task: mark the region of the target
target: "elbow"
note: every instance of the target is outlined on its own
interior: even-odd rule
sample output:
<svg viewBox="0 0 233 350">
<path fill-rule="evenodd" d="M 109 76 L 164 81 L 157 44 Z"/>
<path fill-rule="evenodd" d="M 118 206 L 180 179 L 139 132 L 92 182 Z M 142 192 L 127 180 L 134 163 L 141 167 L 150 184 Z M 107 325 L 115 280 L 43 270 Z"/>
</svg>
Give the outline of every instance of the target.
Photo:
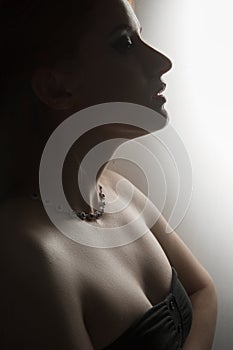
<svg viewBox="0 0 233 350">
<path fill-rule="evenodd" d="M 217 307 L 217 302 L 218 298 L 217 293 L 217 289 L 214 281 L 212 277 L 210 275 L 208 279 L 208 280 L 204 288 L 205 288 L 206 292 L 206 293 L 209 297 L 212 302 L 212 303 L 216 305 L 216 309 Z"/>
<path fill-rule="evenodd" d="M 217 305 L 218 299 L 216 286 L 214 281 L 210 275 L 207 282 L 204 286 L 202 290 L 202 291 L 205 296 L 206 301 L 210 303 L 213 307 L 213 308 L 215 307 L 217 311 Z"/>
<path fill-rule="evenodd" d="M 207 288 L 209 297 L 211 301 L 212 305 L 215 310 L 215 311 L 217 315 L 218 300 L 217 289 L 215 284 L 212 278 L 211 278 L 209 283 L 206 288 Z"/>
<path fill-rule="evenodd" d="M 213 320 L 216 319 L 217 315 L 218 301 L 217 290 L 214 282 L 212 278 L 209 278 L 207 283 L 201 288 L 189 296 L 193 306 L 195 305 L 200 309 L 205 310 L 203 309 L 208 309 L 210 313 L 213 318 Z"/>
</svg>

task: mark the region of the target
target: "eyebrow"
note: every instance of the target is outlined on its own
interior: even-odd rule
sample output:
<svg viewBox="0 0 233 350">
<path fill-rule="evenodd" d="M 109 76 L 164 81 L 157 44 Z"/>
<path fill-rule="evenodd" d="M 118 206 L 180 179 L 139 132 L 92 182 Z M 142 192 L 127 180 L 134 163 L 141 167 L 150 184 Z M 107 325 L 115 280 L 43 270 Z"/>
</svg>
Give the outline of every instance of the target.
<svg viewBox="0 0 233 350">
<path fill-rule="evenodd" d="M 113 29 L 113 30 L 110 34 L 111 36 L 115 34 L 120 31 L 127 30 L 128 32 L 132 32 L 134 31 L 132 27 L 128 25 L 122 24 L 120 25 L 119 25 Z M 142 26 L 140 26 L 139 28 L 140 34 L 142 31 Z"/>
</svg>

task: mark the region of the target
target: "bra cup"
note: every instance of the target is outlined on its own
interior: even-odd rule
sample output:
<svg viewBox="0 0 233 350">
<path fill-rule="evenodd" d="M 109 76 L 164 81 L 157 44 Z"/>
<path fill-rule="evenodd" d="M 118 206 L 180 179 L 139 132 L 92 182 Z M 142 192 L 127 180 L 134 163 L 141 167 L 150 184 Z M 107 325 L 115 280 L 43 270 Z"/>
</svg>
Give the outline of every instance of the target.
<svg viewBox="0 0 233 350">
<path fill-rule="evenodd" d="M 185 337 L 182 342 L 184 342 L 191 328 L 192 322 L 192 305 L 190 299 L 187 294 L 183 286 L 180 282 L 178 278 L 177 281 L 173 294 L 175 298 L 180 313 L 182 318 L 183 333 Z"/>
<path fill-rule="evenodd" d="M 153 306 L 148 310 L 112 343 L 102 350 L 122 350 L 126 349 L 143 350 L 174 350 L 181 349 L 190 330 L 192 322 L 192 307 L 191 302 L 183 286 L 179 280 L 176 270 L 172 266 L 172 280 L 170 293 L 168 295 L 163 301 Z"/>
</svg>

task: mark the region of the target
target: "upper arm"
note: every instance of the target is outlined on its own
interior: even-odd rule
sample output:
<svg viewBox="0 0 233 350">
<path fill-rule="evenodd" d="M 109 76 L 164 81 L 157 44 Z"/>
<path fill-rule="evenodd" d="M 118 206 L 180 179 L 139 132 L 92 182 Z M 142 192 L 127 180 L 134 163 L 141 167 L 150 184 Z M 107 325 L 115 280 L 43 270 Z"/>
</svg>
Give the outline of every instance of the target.
<svg viewBox="0 0 233 350">
<path fill-rule="evenodd" d="M 166 228 L 168 224 L 166 220 L 162 214 L 160 214 L 158 219 L 151 229 L 151 231 L 162 247 L 169 260 L 171 265 L 174 266 L 178 273 L 179 277 L 187 292 L 190 295 L 203 288 L 214 282 L 211 277 L 207 271 L 196 258 L 191 251 L 183 241 L 174 230 L 170 233 L 166 233 Z M 154 210 L 159 210 L 155 207 L 154 205 Z"/>
<path fill-rule="evenodd" d="M 1 318 L 1 327 L 2 331 L 1 340 L 1 348 L 7 350 L 15 349 L 34 350 L 40 349 L 73 350 L 83 349 L 94 350 L 83 320 L 81 303 L 69 294 L 69 286 L 66 286 L 68 290 L 61 291 L 61 287 L 57 284 L 49 262 L 40 245 L 32 239 L 24 236 L 16 234 L 12 239 L 2 239 L 1 250 Z"/>
<path fill-rule="evenodd" d="M 163 249 L 171 265 L 177 270 L 179 277 L 187 292 L 190 295 L 203 288 L 212 284 L 213 286 L 213 280 L 205 268 L 201 264 L 183 241 L 174 230 L 170 233 L 166 233 L 168 223 L 155 205 L 135 186 L 134 186 L 136 202 L 138 210 L 141 212 L 142 208 L 147 208 L 142 214 L 145 221 L 153 234 Z M 151 218 L 157 219 L 151 228 Z"/>
<path fill-rule="evenodd" d="M 174 230 L 170 233 L 166 233 L 166 229 L 168 224 L 166 220 L 155 205 L 150 201 L 143 192 L 128 179 L 113 170 L 110 170 L 115 183 L 123 178 L 128 182 L 130 186 L 134 186 L 134 196 L 133 198 L 135 206 L 140 213 L 153 234 L 163 249 L 171 265 L 177 270 L 179 277 L 187 292 L 190 295 L 203 288 L 213 283 L 213 280 L 207 271 L 196 258 L 191 251 Z M 151 228 L 151 218 L 155 218 L 157 220 Z M 144 209 L 146 205 L 146 211 Z"/>
</svg>

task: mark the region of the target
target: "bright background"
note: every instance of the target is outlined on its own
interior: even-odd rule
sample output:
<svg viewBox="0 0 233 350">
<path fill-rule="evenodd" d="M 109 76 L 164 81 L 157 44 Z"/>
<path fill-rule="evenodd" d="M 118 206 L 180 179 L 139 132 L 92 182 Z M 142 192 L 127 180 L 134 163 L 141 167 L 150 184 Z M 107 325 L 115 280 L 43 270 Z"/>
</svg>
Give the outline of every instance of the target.
<svg viewBox="0 0 233 350">
<path fill-rule="evenodd" d="M 219 304 L 217 327 L 213 350 L 227 350 L 233 349 L 233 245 L 233 167 L 232 162 L 233 140 L 232 136 L 233 124 L 233 115 L 231 105 L 232 100 L 233 66 L 233 48 L 232 35 L 233 31 L 232 4 L 231 0 L 171 0 L 136 0 L 136 12 L 143 28 L 142 36 L 145 41 L 169 57 L 173 64 L 173 69 L 162 78 L 168 85 L 165 94 L 167 99 L 166 108 L 170 117 L 170 123 L 177 132 L 182 140 L 188 153 L 192 167 L 192 180 L 193 190 L 190 204 L 187 212 L 176 231 L 191 249 L 194 254 L 209 272 L 213 278 L 217 287 Z M 167 196 L 168 202 L 163 212 L 167 220 L 170 214 L 171 206 L 174 202 L 173 191 L 169 190 Z M 171 173 L 166 175 L 172 180 Z M 172 187 L 177 186 L 175 179 Z M 150 146 L 150 139 L 146 143 Z M 151 144 L 152 151 L 155 145 Z"/>
</svg>

